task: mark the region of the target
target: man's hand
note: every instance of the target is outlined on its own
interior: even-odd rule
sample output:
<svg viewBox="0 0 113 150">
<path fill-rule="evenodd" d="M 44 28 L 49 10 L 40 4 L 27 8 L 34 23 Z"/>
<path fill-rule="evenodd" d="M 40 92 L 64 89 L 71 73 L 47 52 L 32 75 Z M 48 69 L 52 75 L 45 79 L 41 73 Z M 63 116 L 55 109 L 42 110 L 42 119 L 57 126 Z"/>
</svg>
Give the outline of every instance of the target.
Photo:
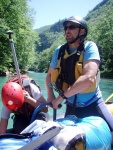
<svg viewBox="0 0 113 150">
<path fill-rule="evenodd" d="M 28 102 L 28 101 L 31 97 L 27 91 L 23 90 L 24 100 L 24 102 Z"/>
<path fill-rule="evenodd" d="M 60 96 L 57 97 L 57 98 L 52 101 L 52 107 L 55 109 L 59 109 L 60 104 L 63 102 L 63 98 Z"/>
</svg>

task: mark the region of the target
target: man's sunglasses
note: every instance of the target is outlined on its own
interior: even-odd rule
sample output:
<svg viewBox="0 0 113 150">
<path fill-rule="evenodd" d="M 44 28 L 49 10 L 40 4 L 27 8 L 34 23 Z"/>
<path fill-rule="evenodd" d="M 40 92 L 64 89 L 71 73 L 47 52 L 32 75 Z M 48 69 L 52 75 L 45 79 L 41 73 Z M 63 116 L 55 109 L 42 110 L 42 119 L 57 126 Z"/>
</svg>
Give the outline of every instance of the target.
<svg viewBox="0 0 113 150">
<path fill-rule="evenodd" d="M 68 26 L 64 26 L 64 30 L 66 31 L 68 29 L 73 30 L 77 28 L 79 28 L 79 26 L 75 25 L 72 25 Z"/>
</svg>

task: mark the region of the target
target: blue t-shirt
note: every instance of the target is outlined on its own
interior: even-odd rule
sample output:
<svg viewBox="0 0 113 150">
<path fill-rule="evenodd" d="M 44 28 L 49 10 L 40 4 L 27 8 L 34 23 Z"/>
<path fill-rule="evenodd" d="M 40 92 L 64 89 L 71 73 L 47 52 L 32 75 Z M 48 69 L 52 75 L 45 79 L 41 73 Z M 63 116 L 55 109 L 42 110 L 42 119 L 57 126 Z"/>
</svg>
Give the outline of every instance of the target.
<svg viewBox="0 0 113 150">
<path fill-rule="evenodd" d="M 97 100 L 102 97 L 102 95 L 98 86 L 95 90 L 95 91 L 89 93 L 77 94 L 77 98 L 76 102 L 78 105 L 78 107 L 86 106 Z M 98 60 L 100 63 L 100 58 L 99 54 L 98 49 L 95 43 L 91 41 L 88 41 L 87 43 L 86 41 L 84 54 L 83 61 L 89 60 L 93 59 L 91 60 Z M 60 46 L 58 47 L 57 47 L 52 58 L 50 65 L 50 67 L 55 69 L 56 68 L 58 63 L 58 58 L 57 60 L 59 52 L 61 46 Z M 72 104 L 73 104 L 74 100 L 74 97 L 76 96 L 71 96 L 73 97 L 69 97 L 67 101 Z M 71 54 L 72 52 L 77 50 L 77 48 L 71 48 L 70 50 L 69 48 L 69 53 Z"/>
</svg>

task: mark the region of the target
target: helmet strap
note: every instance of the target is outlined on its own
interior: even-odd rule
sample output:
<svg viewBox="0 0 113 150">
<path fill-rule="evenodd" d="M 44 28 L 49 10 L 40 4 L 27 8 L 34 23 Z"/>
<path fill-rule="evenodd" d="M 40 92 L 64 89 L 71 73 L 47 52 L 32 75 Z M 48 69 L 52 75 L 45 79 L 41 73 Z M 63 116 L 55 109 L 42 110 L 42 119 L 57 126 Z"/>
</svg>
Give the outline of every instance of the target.
<svg viewBox="0 0 113 150">
<path fill-rule="evenodd" d="M 81 28 L 79 28 L 79 31 L 77 37 L 72 41 L 67 43 L 71 44 L 75 43 L 79 38 L 80 42 L 81 43 L 84 39 L 84 35 L 79 36 Z"/>
</svg>

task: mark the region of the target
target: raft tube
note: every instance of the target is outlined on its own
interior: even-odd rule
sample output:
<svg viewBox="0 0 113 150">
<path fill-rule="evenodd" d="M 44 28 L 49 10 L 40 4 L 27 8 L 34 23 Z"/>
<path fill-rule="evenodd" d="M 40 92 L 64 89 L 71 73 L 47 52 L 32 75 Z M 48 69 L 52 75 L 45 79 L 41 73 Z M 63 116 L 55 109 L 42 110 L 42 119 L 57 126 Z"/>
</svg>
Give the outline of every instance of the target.
<svg viewBox="0 0 113 150">
<path fill-rule="evenodd" d="M 77 118 L 73 116 L 69 116 L 66 118 L 57 119 L 56 121 L 49 121 L 47 122 L 39 120 L 36 120 L 26 128 L 24 129 L 22 133 L 34 132 L 34 136 L 28 138 L 22 139 L 14 138 L 1 138 L 0 141 L 0 149 L 7 150 L 11 149 L 12 150 L 16 150 L 18 149 L 42 135 L 43 133 L 53 126 L 60 127 L 63 129 L 60 132 L 60 133 L 50 140 L 49 140 L 40 147 L 41 148 L 37 147 L 37 150 L 41 149 L 42 150 L 58 150 L 56 149 L 63 150 L 69 150 L 73 149 L 74 150 L 76 147 L 76 150 L 111 150 L 111 143 L 112 139 L 110 130 L 107 124 L 102 118 L 98 117 L 90 116 L 92 117 L 86 117 L 82 119 L 81 118 Z"/>
<path fill-rule="evenodd" d="M 68 116 L 68 117 L 64 119 L 65 118 L 57 119 L 56 121 L 62 124 L 69 126 L 74 126 L 74 125 L 81 129 L 85 134 L 86 140 L 86 150 L 111 150 L 111 146 L 112 138 L 110 130 L 107 124 L 102 118 L 93 116 L 89 117 L 86 117 L 82 119 L 81 118 L 77 118 L 73 116 Z M 54 139 L 54 143 L 56 139 L 57 141 L 58 142 L 59 142 L 57 138 L 57 136 L 59 136 L 58 134 Z M 84 150 L 85 149 L 81 149 L 79 150 Z M 80 149 L 76 149 L 78 150 Z M 59 146 L 60 148 L 60 145 Z"/>
</svg>

